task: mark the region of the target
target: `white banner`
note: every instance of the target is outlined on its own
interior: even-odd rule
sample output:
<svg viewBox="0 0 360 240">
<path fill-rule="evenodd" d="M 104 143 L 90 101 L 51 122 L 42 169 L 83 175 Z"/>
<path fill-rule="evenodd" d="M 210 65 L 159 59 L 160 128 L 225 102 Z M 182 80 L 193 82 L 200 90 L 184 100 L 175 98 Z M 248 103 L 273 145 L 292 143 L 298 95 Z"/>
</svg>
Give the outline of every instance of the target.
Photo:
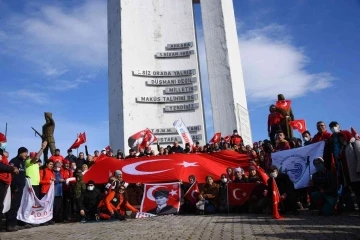
<svg viewBox="0 0 360 240">
<path fill-rule="evenodd" d="M 5 213 L 9 211 L 11 206 L 11 193 L 10 186 L 8 186 L 6 195 L 3 202 L 3 209 L 2 213 Z"/>
<path fill-rule="evenodd" d="M 26 178 L 26 184 L 24 188 L 20 207 L 17 214 L 17 219 L 27 223 L 34 224 L 41 224 L 50 221 L 53 217 L 53 210 L 54 196 L 55 198 L 54 191 L 54 183 L 52 183 L 48 192 L 40 201 L 35 194 L 31 185 L 29 178 Z"/>
<path fill-rule="evenodd" d="M 173 124 L 178 133 L 181 138 L 184 145 L 184 148 L 186 143 L 189 143 L 191 148 L 194 146 L 193 141 L 191 136 L 187 128 L 182 120 L 183 119 L 177 119 Z"/>
<path fill-rule="evenodd" d="M 317 143 L 311 144 L 303 147 L 282 151 L 276 152 L 271 154 L 272 160 L 272 164 L 278 167 L 279 171 L 287 174 L 293 182 L 296 189 L 307 187 L 311 176 L 315 171 L 313 160 L 318 157 L 323 157 L 325 143 L 326 142 L 322 141 Z M 309 164 L 307 160 L 309 156 Z"/>
<path fill-rule="evenodd" d="M 135 219 L 136 218 L 146 218 L 158 216 L 153 214 L 143 212 L 140 212 L 136 213 Z"/>
</svg>

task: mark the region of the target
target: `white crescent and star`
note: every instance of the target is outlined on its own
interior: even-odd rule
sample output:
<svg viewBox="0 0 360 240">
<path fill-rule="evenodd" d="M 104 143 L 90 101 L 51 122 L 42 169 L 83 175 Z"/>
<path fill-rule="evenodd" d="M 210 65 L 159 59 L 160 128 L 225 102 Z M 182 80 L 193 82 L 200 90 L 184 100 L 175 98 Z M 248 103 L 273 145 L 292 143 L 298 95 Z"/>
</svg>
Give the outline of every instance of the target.
<svg viewBox="0 0 360 240">
<path fill-rule="evenodd" d="M 139 166 L 146 163 L 156 162 L 163 161 L 172 161 L 169 159 L 159 159 L 155 160 L 147 160 L 134 163 L 126 165 L 122 169 L 123 172 L 130 175 L 148 175 L 161 173 L 173 170 L 173 168 L 163 169 L 165 170 L 153 171 L 140 171 L 136 169 Z"/>
<path fill-rule="evenodd" d="M 177 191 L 173 189 L 172 189 L 169 194 L 173 197 L 175 195 L 177 195 Z"/>
<path fill-rule="evenodd" d="M 236 192 L 239 191 L 241 191 L 241 189 L 237 188 L 233 190 L 233 196 L 236 200 L 240 200 L 242 198 L 239 198 L 236 196 Z"/>
<path fill-rule="evenodd" d="M 193 190 L 191 194 L 191 196 L 193 199 L 197 199 L 194 197 L 194 193 L 195 193 L 199 192 L 197 190 Z"/>
<path fill-rule="evenodd" d="M 147 197 L 148 198 L 153 201 L 155 201 L 155 198 L 153 196 L 153 191 L 162 186 L 160 185 L 156 185 L 151 187 L 150 186 L 149 190 L 148 190 L 146 195 Z"/>
<path fill-rule="evenodd" d="M 184 161 L 182 162 L 184 163 L 180 163 L 176 165 L 181 165 L 185 168 L 190 167 L 198 167 L 197 162 L 190 162 L 192 163 Z"/>
</svg>

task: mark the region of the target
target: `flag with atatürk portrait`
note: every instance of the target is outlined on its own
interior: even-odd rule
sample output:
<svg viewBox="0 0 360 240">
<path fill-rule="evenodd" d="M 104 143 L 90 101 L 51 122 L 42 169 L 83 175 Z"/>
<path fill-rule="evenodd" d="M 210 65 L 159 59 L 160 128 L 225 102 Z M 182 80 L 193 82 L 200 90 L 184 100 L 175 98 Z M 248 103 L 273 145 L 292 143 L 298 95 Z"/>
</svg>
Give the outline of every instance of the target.
<svg viewBox="0 0 360 240">
<path fill-rule="evenodd" d="M 156 215 L 165 215 L 174 214 L 178 213 L 180 206 L 181 195 L 180 182 L 173 182 L 171 183 L 144 184 L 144 192 L 140 210 L 140 212 L 153 214 Z"/>
</svg>

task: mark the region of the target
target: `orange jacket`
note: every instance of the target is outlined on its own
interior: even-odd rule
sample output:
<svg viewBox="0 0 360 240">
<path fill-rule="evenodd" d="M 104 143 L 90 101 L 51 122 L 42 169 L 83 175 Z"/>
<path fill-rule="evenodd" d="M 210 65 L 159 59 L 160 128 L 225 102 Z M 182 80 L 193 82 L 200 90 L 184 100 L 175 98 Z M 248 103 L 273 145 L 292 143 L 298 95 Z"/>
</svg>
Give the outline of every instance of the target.
<svg viewBox="0 0 360 240">
<path fill-rule="evenodd" d="M 51 179 L 54 178 L 55 178 L 55 176 L 54 172 L 50 169 L 49 168 L 45 168 L 40 170 L 40 181 L 41 189 L 40 189 L 42 194 L 46 194 L 48 191 L 50 187 L 51 183 Z"/>
<path fill-rule="evenodd" d="M 133 207 L 130 203 L 126 201 L 126 203 L 124 202 L 124 198 L 121 194 L 119 198 L 121 199 L 116 199 L 115 196 L 115 192 L 113 191 L 106 196 L 104 203 L 107 210 L 111 213 L 115 211 L 119 211 L 123 216 L 125 214 L 126 208 L 134 212 L 138 212 L 138 210 Z M 113 203 L 115 199 L 117 204 L 115 207 Z"/>
</svg>

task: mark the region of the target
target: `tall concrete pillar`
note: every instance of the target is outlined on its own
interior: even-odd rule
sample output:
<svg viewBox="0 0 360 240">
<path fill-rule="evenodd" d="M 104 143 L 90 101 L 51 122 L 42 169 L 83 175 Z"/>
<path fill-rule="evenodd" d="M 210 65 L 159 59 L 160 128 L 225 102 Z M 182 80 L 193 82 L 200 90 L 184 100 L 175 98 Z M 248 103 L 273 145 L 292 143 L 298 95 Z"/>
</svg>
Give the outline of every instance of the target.
<svg viewBox="0 0 360 240">
<path fill-rule="evenodd" d="M 226 135 L 231 134 L 234 129 L 238 129 L 239 133 L 243 138 L 246 144 L 252 143 L 250 124 L 245 91 L 237 32 L 233 4 L 233 0 L 200 0 L 206 54 L 207 68 L 211 98 L 211 102 L 215 132 L 221 132 Z"/>
</svg>

